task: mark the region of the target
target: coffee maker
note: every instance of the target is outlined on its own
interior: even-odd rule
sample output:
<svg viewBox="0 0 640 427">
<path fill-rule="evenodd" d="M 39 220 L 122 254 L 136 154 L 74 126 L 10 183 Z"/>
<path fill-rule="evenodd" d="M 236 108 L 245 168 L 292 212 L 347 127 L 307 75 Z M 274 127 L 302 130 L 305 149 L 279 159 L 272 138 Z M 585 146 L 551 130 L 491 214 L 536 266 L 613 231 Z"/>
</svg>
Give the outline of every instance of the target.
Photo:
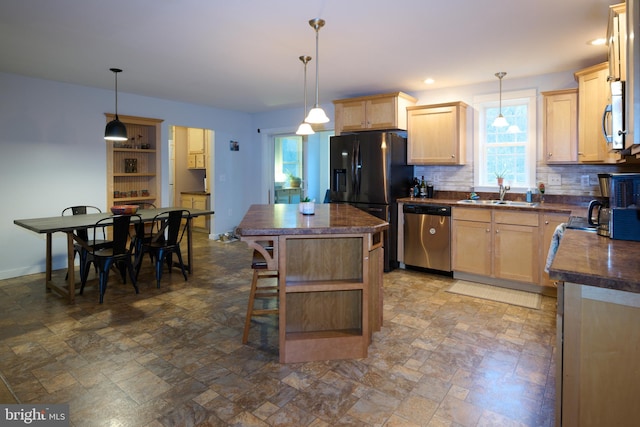
<svg viewBox="0 0 640 427">
<path fill-rule="evenodd" d="M 598 234 L 618 240 L 640 241 L 640 173 L 614 173 L 610 174 L 598 174 L 603 201 L 594 200 L 589 203 L 588 220 L 591 225 L 596 225 Z"/>
<path fill-rule="evenodd" d="M 588 215 L 587 219 L 589 224 L 597 227 L 597 234 L 603 236 L 610 237 L 610 224 L 611 212 L 609 203 L 611 184 L 611 174 L 598 174 L 598 179 L 601 193 L 603 200 L 594 200 L 590 201 L 588 209 Z"/>
</svg>

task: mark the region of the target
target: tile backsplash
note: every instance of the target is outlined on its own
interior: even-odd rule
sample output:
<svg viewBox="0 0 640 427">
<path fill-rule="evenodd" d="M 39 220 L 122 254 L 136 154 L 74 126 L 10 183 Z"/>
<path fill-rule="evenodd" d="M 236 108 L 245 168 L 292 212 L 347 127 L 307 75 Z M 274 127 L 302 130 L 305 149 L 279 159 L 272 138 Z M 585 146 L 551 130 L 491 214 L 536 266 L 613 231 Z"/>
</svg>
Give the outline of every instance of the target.
<svg viewBox="0 0 640 427">
<path fill-rule="evenodd" d="M 599 173 L 630 172 L 640 172 L 640 165 L 553 165 L 539 164 L 536 169 L 536 182 L 545 182 L 546 194 L 551 195 L 600 196 L 600 192 L 597 175 Z M 473 183 L 473 164 L 468 164 L 463 166 L 414 166 L 414 176 L 419 177 L 424 176 L 426 180 L 432 182 L 436 191 L 458 191 L 467 192 L 472 191 Z M 561 179 L 561 185 L 555 185 L 549 182 L 549 175 L 559 175 Z M 589 176 L 589 185 L 583 185 L 582 178 L 585 174 Z"/>
</svg>

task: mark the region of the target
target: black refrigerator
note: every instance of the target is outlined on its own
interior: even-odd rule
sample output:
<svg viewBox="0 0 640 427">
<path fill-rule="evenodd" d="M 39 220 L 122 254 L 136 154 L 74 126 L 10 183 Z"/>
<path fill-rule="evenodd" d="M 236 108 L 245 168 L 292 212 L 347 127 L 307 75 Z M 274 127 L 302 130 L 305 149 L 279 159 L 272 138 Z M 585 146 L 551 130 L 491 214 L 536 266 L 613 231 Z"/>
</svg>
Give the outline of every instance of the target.
<svg viewBox="0 0 640 427">
<path fill-rule="evenodd" d="M 331 203 L 348 203 L 390 223 L 389 229 L 384 236 L 385 271 L 390 271 L 398 267 L 397 254 L 397 198 L 408 196 L 413 177 L 413 167 L 406 164 L 407 139 L 393 132 L 362 132 L 330 137 L 330 164 L 331 176 L 330 199 Z"/>
</svg>

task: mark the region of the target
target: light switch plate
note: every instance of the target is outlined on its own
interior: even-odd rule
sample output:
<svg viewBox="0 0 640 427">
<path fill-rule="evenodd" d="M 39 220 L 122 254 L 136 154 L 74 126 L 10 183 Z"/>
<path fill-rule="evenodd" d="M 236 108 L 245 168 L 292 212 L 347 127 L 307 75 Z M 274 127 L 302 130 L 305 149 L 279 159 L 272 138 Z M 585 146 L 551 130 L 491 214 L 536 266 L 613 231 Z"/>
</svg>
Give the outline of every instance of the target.
<svg viewBox="0 0 640 427">
<path fill-rule="evenodd" d="M 548 179 L 549 177 L 549 185 L 555 186 L 559 186 L 562 185 L 561 180 L 561 175 L 559 174 L 549 174 Z"/>
</svg>

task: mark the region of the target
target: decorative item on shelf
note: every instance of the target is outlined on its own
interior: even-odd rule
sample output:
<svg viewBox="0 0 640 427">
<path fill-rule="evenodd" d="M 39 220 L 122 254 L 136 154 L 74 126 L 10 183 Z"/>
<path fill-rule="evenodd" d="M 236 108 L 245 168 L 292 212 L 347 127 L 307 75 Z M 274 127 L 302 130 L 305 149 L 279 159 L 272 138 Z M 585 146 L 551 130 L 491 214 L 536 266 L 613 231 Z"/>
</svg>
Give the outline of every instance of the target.
<svg viewBox="0 0 640 427">
<path fill-rule="evenodd" d="M 120 198 L 121 196 L 121 192 L 119 191 L 114 191 L 113 193 L 113 197 L 116 198 Z"/>
<path fill-rule="evenodd" d="M 310 135 L 315 133 L 310 124 L 304 121 L 307 113 L 307 64 L 312 58 L 309 56 L 300 56 L 299 59 L 303 62 L 304 66 L 304 102 L 303 121 L 299 126 L 296 132 L 297 135 Z"/>
<path fill-rule="evenodd" d="M 538 188 L 540 195 L 540 203 L 544 203 L 545 185 L 543 182 L 539 182 L 538 187 Z"/>
<path fill-rule="evenodd" d="M 117 74 L 123 71 L 122 69 L 114 68 L 109 69 L 114 73 L 115 77 L 115 118 L 106 125 L 104 139 L 114 141 L 128 141 L 126 126 L 119 119 L 117 111 L 118 102 L 117 79 Z"/>
<path fill-rule="evenodd" d="M 150 195 L 149 190 L 145 189 L 144 189 L 142 190 L 141 191 L 141 196 L 146 197 Z"/>
<path fill-rule="evenodd" d="M 319 31 L 325 24 L 325 20 L 318 18 L 309 20 L 309 25 L 316 31 L 316 94 L 314 107 L 309 112 L 305 120 L 308 123 L 315 124 L 326 123 L 330 120 L 319 104 L 319 41 L 318 43 L 319 35 Z"/>
<path fill-rule="evenodd" d="M 137 173 L 137 159 L 133 158 L 126 158 L 125 160 L 124 158 L 125 166 L 125 173 Z"/>
<path fill-rule="evenodd" d="M 132 190 L 130 193 L 130 197 L 138 197 L 138 193 L 137 190 Z"/>
<path fill-rule="evenodd" d="M 308 197 L 304 197 L 301 201 L 299 205 L 299 212 L 303 214 L 304 215 L 313 215 L 315 212 L 315 202 Z"/>
<path fill-rule="evenodd" d="M 136 213 L 138 209 L 138 205 L 115 205 L 110 208 L 111 212 L 115 215 L 132 215 Z"/>
</svg>

